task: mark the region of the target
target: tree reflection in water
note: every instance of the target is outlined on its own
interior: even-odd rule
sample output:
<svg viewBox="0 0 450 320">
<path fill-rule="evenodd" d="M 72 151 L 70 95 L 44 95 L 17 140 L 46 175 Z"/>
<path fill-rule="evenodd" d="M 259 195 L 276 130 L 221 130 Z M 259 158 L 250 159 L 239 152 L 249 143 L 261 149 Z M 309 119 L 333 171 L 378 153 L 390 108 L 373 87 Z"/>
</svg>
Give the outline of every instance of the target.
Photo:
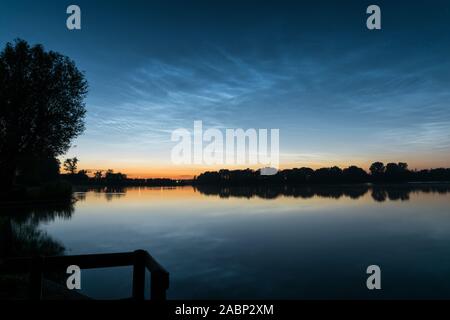
<svg viewBox="0 0 450 320">
<path fill-rule="evenodd" d="M 0 215 L 0 234 L 2 239 L 0 241 L 1 245 L 0 258 L 11 257 L 29 256 L 38 254 L 43 255 L 59 255 L 64 253 L 64 246 L 50 237 L 43 231 L 38 228 L 40 223 L 49 223 L 57 218 L 66 219 L 70 219 L 74 210 L 72 203 L 50 205 L 31 207 L 24 206 L 20 207 L 3 208 L 2 211 L 8 213 Z"/>
<path fill-rule="evenodd" d="M 203 194 L 210 196 L 218 196 L 222 198 L 237 197 L 241 197 L 250 198 L 257 197 L 265 199 L 274 199 L 282 196 L 308 199 L 316 196 L 318 197 L 338 199 L 342 197 L 348 197 L 352 199 L 357 199 L 365 195 L 370 192 L 371 196 L 374 201 L 381 202 L 388 200 L 394 201 L 398 200 L 405 201 L 409 200 L 410 194 L 415 192 L 434 193 L 439 193 L 444 194 L 450 192 L 450 184 L 441 183 L 439 184 L 410 184 L 388 185 L 372 185 L 368 184 L 354 185 L 313 185 L 305 186 L 283 185 L 264 185 L 244 186 L 206 185 L 197 185 L 193 188 Z"/>
<path fill-rule="evenodd" d="M 70 219 L 74 210 L 72 203 L 61 204 L 32 207 L 10 207 L 1 209 L 0 222 L 0 262 L 4 259 L 15 257 L 27 257 L 37 255 L 50 256 L 64 254 L 65 250 L 64 246 L 59 242 L 52 238 L 45 232 L 39 229 L 40 223 L 47 223 L 59 218 L 66 219 Z M 5 274 L 0 274 L 0 299 L 19 299 L 27 297 L 28 283 L 27 275 Z M 46 277 L 55 281 L 60 281 L 63 277 L 59 274 L 48 274 Z"/>
<path fill-rule="evenodd" d="M 85 201 L 86 199 L 86 193 L 89 192 L 93 192 L 100 197 L 104 196 L 107 201 L 109 202 L 115 199 L 117 199 L 121 198 L 126 195 L 126 188 L 121 186 L 109 186 L 105 187 L 79 187 L 77 188 L 77 192 L 75 192 L 75 196 L 78 201 Z"/>
</svg>

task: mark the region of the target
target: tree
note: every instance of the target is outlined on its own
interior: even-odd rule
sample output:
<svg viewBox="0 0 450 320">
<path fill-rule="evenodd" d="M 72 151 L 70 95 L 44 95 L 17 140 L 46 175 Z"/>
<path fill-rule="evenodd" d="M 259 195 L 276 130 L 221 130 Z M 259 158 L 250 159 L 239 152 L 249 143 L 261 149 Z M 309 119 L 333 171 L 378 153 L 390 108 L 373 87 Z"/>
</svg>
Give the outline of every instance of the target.
<svg viewBox="0 0 450 320">
<path fill-rule="evenodd" d="M 77 166 L 78 160 L 75 156 L 74 158 L 69 158 L 65 160 L 63 164 L 64 170 L 68 172 L 72 175 L 74 175 L 75 174 L 77 170 Z"/>
<path fill-rule="evenodd" d="M 399 172 L 399 167 L 397 163 L 389 163 L 386 165 L 385 172 L 385 173 L 389 175 L 390 174 L 394 174 L 398 172 Z"/>
<path fill-rule="evenodd" d="M 101 180 L 102 178 L 102 171 L 100 170 L 96 171 L 95 171 L 94 175 L 94 179 L 97 180 Z"/>
<path fill-rule="evenodd" d="M 388 163 L 386 166 L 385 174 L 385 178 L 388 180 L 395 181 L 401 181 L 407 179 L 409 171 L 408 172 L 408 167 L 407 163 L 399 162 L 401 163 Z"/>
<path fill-rule="evenodd" d="M 369 169 L 373 177 L 374 176 L 378 176 L 384 174 L 385 168 L 384 164 L 381 162 L 374 162 L 370 167 L 370 169 Z"/>
<path fill-rule="evenodd" d="M 77 69 L 74 62 L 67 57 L 52 51 L 45 51 L 42 45 L 30 46 L 26 41 L 18 39 L 13 43 L 7 43 L 0 55 L 0 173 L 1 189 L 8 191 L 13 185 L 19 158 L 56 157 L 66 152 L 70 146 L 71 140 L 83 132 L 84 128 L 85 105 L 84 100 L 87 93 L 87 83 L 82 72 Z"/>
<path fill-rule="evenodd" d="M 408 171 L 408 164 L 403 162 L 400 162 L 399 161 L 398 166 L 400 170 L 400 171 L 404 172 Z"/>
<path fill-rule="evenodd" d="M 119 172 L 117 173 L 113 173 L 115 172 L 111 169 L 108 169 L 106 172 L 105 177 L 106 183 L 109 185 L 115 185 L 123 183 L 127 178 L 127 176 L 126 175 Z"/>
<path fill-rule="evenodd" d="M 329 168 L 321 168 L 317 169 L 314 173 L 314 182 L 322 183 L 331 182 L 335 183 L 336 182 L 340 182 L 340 181 L 342 177 L 342 169 L 336 166 Z"/>
<path fill-rule="evenodd" d="M 87 170 L 81 170 L 75 174 L 75 180 L 79 183 L 84 183 L 88 182 L 89 179 L 88 172 Z"/>
<path fill-rule="evenodd" d="M 363 169 L 353 165 L 343 170 L 343 177 L 345 181 L 350 182 L 366 182 L 367 180 L 367 173 Z"/>
</svg>

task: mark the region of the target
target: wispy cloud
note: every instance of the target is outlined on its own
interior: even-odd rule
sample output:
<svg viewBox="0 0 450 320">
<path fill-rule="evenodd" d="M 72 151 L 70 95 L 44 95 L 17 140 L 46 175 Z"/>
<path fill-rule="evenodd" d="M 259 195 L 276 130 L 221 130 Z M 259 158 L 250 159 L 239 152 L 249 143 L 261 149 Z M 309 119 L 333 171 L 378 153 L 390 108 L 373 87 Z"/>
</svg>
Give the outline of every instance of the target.
<svg viewBox="0 0 450 320">
<path fill-rule="evenodd" d="M 447 77 L 441 75 L 441 68 L 450 69 L 450 64 L 433 65 L 432 59 L 412 59 L 399 62 L 389 62 L 375 68 L 366 62 L 376 48 L 370 46 L 326 59 L 322 56 L 298 56 L 291 52 L 283 52 L 264 59 L 251 56 L 235 56 L 218 47 L 200 56 L 193 55 L 175 60 L 147 59 L 137 67 L 111 82 L 118 100 L 111 105 L 96 104 L 90 106 L 88 131 L 90 135 L 103 138 L 112 146 L 126 147 L 130 150 L 164 150 L 167 155 L 172 145 L 170 138 L 171 131 L 179 127 L 192 128 L 193 120 L 202 120 L 205 127 L 228 128 L 246 127 L 265 128 L 281 128 L 281 151 L 292 150 L 295 157 L 287 156 L 281 161 L 303 163 L 326 163 L 328 159 L 348 159 L 344 153 L 362 161 L 361 152 L 398 152 L 418 150 L 443 150 L 450 145 L 450 114 L 447 109 L 450 93 L 447 89 Z"/>
<path fill-rule="evenodd" d="M 274 74 L 247 63 L 221 51 L 213 60 L 202 59 L 198 60 L 180 61 L 176 64 L 169 64 L 158 60 L 152 59 L 142 66 L 118 80 L 115 86 L 120 92 L 123 99 L 112 106 L 95 105 L 90 107 L 90 131 L 97 133 L 113 132 L 118 134 L 131 135 L 136 139 L 142 137 L 146 139 L 153 133 L 159 143 L 170 138 L 169 131 L 179 127 L 191 127 L 194 120 L 201 120 L 209 126 L 221 128 L 233 127 L 235 118 L 239 117 L 240 109 L 245 100 L 251 100 L 261 92 L 269 90 L 275 86 L 279 80 L 286 78 L 282 75 Z M 161 139 L 161 134 L 166 134 L 166 139 Z"/>
</svg>

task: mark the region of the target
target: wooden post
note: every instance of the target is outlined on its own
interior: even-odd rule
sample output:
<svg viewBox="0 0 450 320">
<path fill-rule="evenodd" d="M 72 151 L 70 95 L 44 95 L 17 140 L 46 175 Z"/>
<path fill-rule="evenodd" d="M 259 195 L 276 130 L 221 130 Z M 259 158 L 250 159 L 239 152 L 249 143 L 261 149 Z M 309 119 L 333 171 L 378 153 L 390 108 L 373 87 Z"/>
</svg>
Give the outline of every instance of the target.
<svg viewBox="0 0 450 320">
<path fill-rule="evenodd" d="M 135 250 L 134 253 L 133 277 L 133 299 L 138 300 L 145 300 L 145 267 L 144 256 L 145 252 L 142 250 Z"/>
<path fill-rule="evenodd" d="M 43 268 L 44 270 L 44 258 L 41 256 L 34 256 L 31 260 L 30 284 L 30 299 L 33 300 L 41 300 L 42 296 Z"/>
<path fill-rule="evenodd" d="M 151 299 L 157 301 L 165 301 L 166 299 L 166 290 L 168 289 L 169 281 L 169 274 L 166 272 L 159 270 L 151 272 Z"/>
</svg>

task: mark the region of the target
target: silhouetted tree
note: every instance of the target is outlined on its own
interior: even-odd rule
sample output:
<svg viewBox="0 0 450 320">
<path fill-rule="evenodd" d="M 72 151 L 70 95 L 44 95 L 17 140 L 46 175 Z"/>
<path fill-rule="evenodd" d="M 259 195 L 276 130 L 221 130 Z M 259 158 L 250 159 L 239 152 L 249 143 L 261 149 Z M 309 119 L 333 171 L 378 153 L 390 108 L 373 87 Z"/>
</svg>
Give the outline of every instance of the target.
<svg viewBox="0 0 450 320">
<path fill-rule="evenodd" d="M 75 176 L 76 176 L 76 180 L 79 182 L 85 183 L 86 182 L 89 180 L 88 171 L 84 170 L 80 170 Z"/>
<path fill-rule="evenodd" d="M 343 176 L 343 180 L 346 182 L 351 182 L 358 183 L 367 182 L 368 180 L 368 175 L 365 170 L 356 166 L 351 166 L 343 170 L 342 174 Z"/>
<path fill-rule="evenodd" d="M 342 171 L 339 167 L 333 166 L 335 167 L 327 168 L 321 168 L 314 171 L 314 175 L 313 176 L 314 182 L 322 183 L 326 183 L 330 182 L 334 183 L 341 182 L 342 178 Z"/>
<path fill-rule="evenodd" d="M 406 180 L 408 177 L 408 173 L 409 173 L 407 169 L 408 165 L 406 163 L 400 162 L 402 163 L 387 163 L 384 175 L 384 180 L 389 181 L 393 181 L 400 182 Z"/>
<path fill-rule="evenodd" d="M 102 172 L 103 171 L 99 170 L 95 172 L 94 173 L 94 179 L 98 181 L 100 181 L 101 180 L 103 175 L 102 176 Z"/>
<path fill-rule="evenodd" d="M 369 169 L 372 175 L 374 176 L 379 175 L 384 173 L 385 169 L 385 167 L 383 163 L 381 162 L 373 162 Z"/>
<path fill-rule="evenodd" d="M 372 180 L 375 182 L 381 180 L 384 176 L 385 171 L 385 167 L 383 163 L 381 162 L 375 162 L 370 166 L 369 170 L 371 174 Z"/>
<path fill-rule="evenodd" d="M 73 175 L 74 174 L 75 174 L 77 170 L 77 166 L 78 160 L 75 156 L 74 158 L 69 158 L 64 161 L 63 166 L 65 171 Z"/>
<path fill-rule="evenodd" d="M 110 169 L 108 169 L 105 175 L 106 184 L 109 185 L 115 185 L 122 184 L 127 180 L 127 176 L 126 175 L 119 172 L 118 173 L 114 173 L 114 171 Z"/>
<path fill-rule="evenodd" d="M 408 164 L 403 162 L 399 162 L 398 165 L 398 166 L 400 169 L 400 170 L 404 172 L 408 170 Z"/>
<path fill-rule="evenodd" d="M 83 75 L 76 67 L 74 62 L 67 57 L 52 51 L 45 51 L 42 45 L 36 45 L 32 47 L 24 40 L 16 40 L 15 43 L 7 43 L 0 55 L 0 173 L 1 189 L 8 191 L 12 188 L 19 159 L 40 157 L 47 158 L 55 157 L 66 152 L 70 145 L 71 140 L 79 135 L 84 129 L 84 122 L 85 108 L 84 101 L 87 91 L 87 83 Z"/>
<path fill-rule="evenodd" d="M 299 169 L 294 169 L 294 174 L 298 180 L 302 182 L 306 182 L 310 181 L 314 173 L 314 170 L 310 168 L 304 167 L 303 167 Z"/>
</svg>

